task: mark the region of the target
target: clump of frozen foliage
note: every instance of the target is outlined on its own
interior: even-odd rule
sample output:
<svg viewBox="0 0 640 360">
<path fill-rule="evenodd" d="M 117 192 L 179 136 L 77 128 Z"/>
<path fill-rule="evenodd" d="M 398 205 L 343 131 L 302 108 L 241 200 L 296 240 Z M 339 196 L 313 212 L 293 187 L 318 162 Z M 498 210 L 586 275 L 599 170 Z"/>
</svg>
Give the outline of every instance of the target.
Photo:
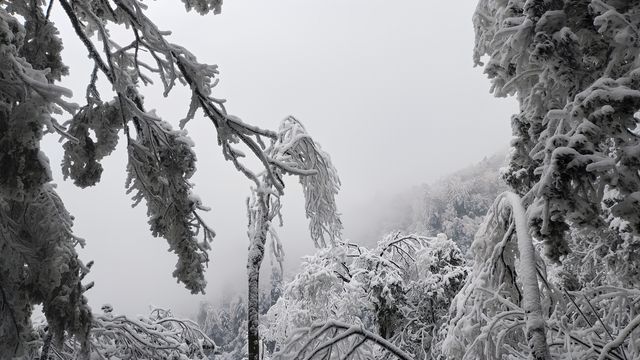
<svg viewBox="0 0 640 360">
<path fill-rule="evenodd" d="M 640 74 L 637 61 L 640 45 L 638 38 L 638 3 L 600 0 L 584 1 L 508 1 L 481 0 L 473 20 L 476 28 L 475 61 L 480 65 L 482 56 L 489 55 L 485 71 L 493 82 L 492 90 L 497 96 L 516 95 L 520 103 L 520 113 L 513 117 L 512 122 L 515 137 L 509 170 L 506 174 L 507 182 L 525 198 L 529 221 L 536 236 L 545 242 L 547 255 L 555 261 L 568 252 L 565 234 L 569 224 L 582 227 L 612 226 L 631 241 L 640 232 L 640 177 L 638 173 L 640 140 L 637 131 L 637 121 L 634 115 L 640 108 Z"/>
<path fill-rule="evenodd" d="M 0 6 L 0 353 L 9 357 L 19 356 L 39 345 L 30 323 L 32 304 L 41 303 L 56 342 L 61 343 L 65 331 L 85 339 L 89 331 L 90 312 L 83 294 L 86 288 L 80 282 L 88 270 L 78 258 L 74 246 L 84 241 L 72 234 L 73 217 L 67 212 L 52 183 L 48 159 L 40 150 L 40 142 L 45 131 L 55 131 L 60 128 L 54 116 L 65 112 L 75 112 L 77 107 L 62 99 L 70 96 L 70 92 L 52 83 L 68 72 L 60 60 L 61 43 L 54 25 L 45 21 L 45 15 L 37 2 L 9 1 Z"/>
<path fill-rule="evenodd" d="M 406 359 L 429 357 L 433 337 L 448 309 L 451 299 L 458 291 L 468 272 L 462 254 L 453 241 L 443 236 L 432 238 L 392 233 L 379 242 L 377 247 L 372 250 L 347 243 L 331 249 L 322 249 L 312 256 L 306 258 L 301 271 L 286 285 L 282 296 L 268 312 L 265 338 L 276 343 L 276 358 L 298 357 L 303 358 L 346 358 L 353 356 L 364 358 L 385 358 L 391 355 Z"/>
<path fill-rule="evenodd" d="M 98 183 L 103 170 L 100 161 L 111 153 L 122 136 L 127 143 L 127 190 L 132 196 L 134 205 L 145 203 L 152 235 L 166 239 L 177 260 L 174 276 L 193 293 L 205 292 L 204 271 L 209 259 L 207 252 L 214 233 L 202 220 L 199 211 L 207 209 L 193 192 L 190 180 L 196 169 L 194 145 L 183 128 L 200 111 L 214 126 L 218 143 L 226 159 L 261 189 L 264 182 L 241 161 L 244 155 L 239 147 L 246 147 L 259 160 L 274 193 L 282 194 L 284 185 L 279 178 L 283 173 L 320 175 L 303 181 L 314 240 L 322 243 L 325 238 L 332 240 L 339 232 L 339 221 L 329 216 L 336 211 L 323 195 L 336 193 L 335 182 L 316 181 L 336 175 L 321 152 L 311 152 L 314 144 L 294 130 L 271 131 L 252 126 L 227 113 L 222 100 L 215 98 L 211 92 L 217 81 L 217 67 L 198 62 L 196 56 L 183 47 L 169 41 L 169 32 L 160 29 L 146 14 L 147 4 L 139 0 L 35 1 L 8 0 L 0 3 L 0 255 L 0 353 L 9 357 L 18 356 L 39 345 L 29 321 L 32 305 L 41 303 L 55 343 L 60 346 L 65 335 L 76 335 L 86 356 L 91 314 L 82 293 L 87 289 L 80 282 L 89 269 L 78 259 L 74 246 L 84 242 L 71 233 L 72 218 L 54 191 L 48 160 L 40 150 L 40 142 L 44 133 L 58 133 L 64 140 L 63 174 L 81 188 Z M 49 17 L 53 6 L 59 6 L 89 56 L 94 68 L 86 88 L 85 104 L 79 106 L 65 100 L 72 92 L 56 84 L 68 72 L 61 59 L 62 42 L 56 27 Z M 191 102 L 179 129 L 145 107 L 141 86 L 160 81 L 165 97 L 178 83 L 187 86 L 191 93 Z M 187 10 L 193 9 L 202 14 L 220 11 L 222 0 L 183 0 Z M 113 92 L 106 101 L 98 89 L 98 82 L 105 82 Z M 130 39 L 111 37 L 113 28 L 123 28 Z M 311 190 L 318 185 L 321 192 Z"/>
</svg>

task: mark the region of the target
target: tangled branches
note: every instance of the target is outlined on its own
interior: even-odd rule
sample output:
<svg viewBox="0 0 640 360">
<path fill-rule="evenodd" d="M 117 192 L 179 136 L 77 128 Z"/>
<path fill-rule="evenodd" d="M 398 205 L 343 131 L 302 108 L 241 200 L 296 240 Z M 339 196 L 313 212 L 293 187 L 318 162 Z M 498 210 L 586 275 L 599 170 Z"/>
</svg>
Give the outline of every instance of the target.
<svg viewBox="0 0 640 360">
<path fill-rule="evenodd" d="M 397 358 L 403 360 L 410 360 L 414 358 L 380 336 L 364 329 L 360 326 L 353 326 L 337 321 L 330 321 L 325 323 L 317 323 L 308 328 L 303 328 L 298 330 L 292 335 L 292 339 L 288 345 L 279 353 L 275 355 L 278 357 L 287 358 L 298 360 L 326 359 L 331 358 L 342 359 L 359 358 L 360 354 L 356 351 L 361 347 L 373 344 L 378 346 L 392 354 Z"/>
<path fill-rule="evenodd" d="M 149 316 L 136 319 L 125 316 L 115 316 L 111 314 L 112 308 L 108 305 L 104 305 L 104 315 L 94 315 L 89 338 L 91 358 L 102 359 L 102 360 L 115 358 L 128 359 L 183 359 L 207 359 L 207 352 L 212 352 L 217 347 L 214 343 L 193 321 L 174 318 L 169 310 L 157 309 L 152 310 Z M 51 346 L 45 349 L 41 355 L 43 359 L 65 360 L 76 359 L 80 350 L 78 342 L 73 339 L 69 339 L 61 346 Z"/>
<path fill-rule="evenodd" d="M 474 269 L 461 291 L 453 301 L 448 326 L 442 329 L 446 333 L 438 346 L 447 357 L 456 359 L 495 358 L 525 359 L 537 349 L 531 345 L 531 301 L 536 300 L 526 288 L 526 276 L 533 275 L 537 292 L 537 317 L 532 326 L 538 326 L 549 352 L 546 356 L 560 359 L 585 358 L 611 359 L 624 360 L 639 356 L 640 340 L 637 330 L 640 320 L 640 291 L 609 286 L 587 287 L 579 291 L 563 289 L 548 281 L 545 263 L 536 255 L 533 273 L 523 267 L 522 248 L 513 242 L 514 235 L 520 236 L 518 221 L 512 218 L 521 216 L 505 207 L 503 194 L 497 201 L 478 234 L 472 248 L 475 255 Z"/>
</svg>

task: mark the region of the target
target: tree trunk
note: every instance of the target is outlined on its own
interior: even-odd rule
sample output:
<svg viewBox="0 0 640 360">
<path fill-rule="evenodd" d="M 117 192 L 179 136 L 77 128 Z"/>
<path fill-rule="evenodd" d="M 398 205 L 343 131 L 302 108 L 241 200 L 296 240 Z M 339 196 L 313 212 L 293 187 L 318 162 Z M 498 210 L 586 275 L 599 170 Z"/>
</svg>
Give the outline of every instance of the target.
<svg viewBox="0 0 640 360">
<path fill-rule="evenodd" d="M 250 242 L 247 269 L 248 269 L 248 307 L 247 311 L 248 343 L 248 360 L 260 360 L 260 338 L 258 329 L 259 325 L 259 281 L 260 269 L 264 256 L 266 239 L 268 230 L 268 196 L 260 194 L 257 199 L 258 207 L 257 211 L 251 217 L 250 221 L 256 222 L 248 226 L 253 230 L 250 234 Z"/>
<path fill-rule="evenodd" d="M 542 310 L 538 280 L 534 246 L 529 232 L 524 208 L 518 195 L 508 192 L 504 193 L 512 211 L 512 215 L 515 221 L 518 248 L 520 257 L 519 269 L 519 273 L 523 286 L 523 295 L 522 306 L 525 312 L 526 326 L 526 335 L 533 359 L 538 360 L 547 360 L 551 359 L 546 339 L 545 322 Z"/>
<path fill-rule="evenodd" d="M 43 345 L 41 353 L 40 360 L 49 360 L 49 353 L 52 340 L 52 336 L 50 332 L 48 330 L 45 336 Z"/>
</svg>

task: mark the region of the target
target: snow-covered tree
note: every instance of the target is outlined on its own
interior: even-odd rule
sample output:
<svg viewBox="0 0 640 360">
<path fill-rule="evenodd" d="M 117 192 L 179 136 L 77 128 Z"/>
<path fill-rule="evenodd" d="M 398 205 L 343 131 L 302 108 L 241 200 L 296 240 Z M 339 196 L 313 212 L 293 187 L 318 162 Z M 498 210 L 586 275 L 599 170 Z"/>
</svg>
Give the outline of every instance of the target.
<svg viewBox="0 0 640 360">
<path fill-rule="evenodd" d="M 492 90 L 497 96 L 516 95 L 520 105 L 520 113 L 512 118 L 514 137 L 510 166 L 506 174 L 507 182 L 523 196 L 532 228 L 536 237 L 544 241 L 547 256 L 555 261 L 568 252 L 566 232 L 571 224 L 580 227 L 610 226 L 626 236 L 626 242 L 636 242 L 640 229 L 640 176 L 638 172 L 640 140 L 634 115 L 640 108 L 640 76 L 638 58 L 640 47 L 638 32 L 640 6 L 634 2 L 598 0 L 584 1 L 506 1 L 481 0 L 473 19 L 476 29 L 475 61 L 479 65 L 483 56 L 489 56 L 485 71 L 492 81 Z"/>
<path fill-rule="evenodd" d="M 146 14 L 147 5 L 141 0 L 85 0 L 35 1 L 9 0 L 0 4 L 0 354 L 17 357 L 37 345 L 29 318 L 33 305 L 41 303 L 55 343 L 60 346 L 66 334 L 76 336 L 86 356 L 92 315 L 83 294 L 87 287 L 80 282 L 89 269 L 78 258 L 74 245 L 85 243 L 71 232 L 73 220 L 55 191 L 47 157 L 39 148 L 44 134 L 54 133 L 64 138 L 62 173 L 80 187 L 92 186 L 100 180 L 102 169 L 100 161 L 112 152 L 121 137 L 126 141 L 128 156 L 126 185 L 135 205 L 146 203 L 151 234 L 166 239 L 177 260 L 174 276 L 193 293 L 205 292 L 204 273 L 213 232 L 203 221 L 199 211 L 207 209 L 193 192 L 190 180 L 196 169 L 194 146 L 183 127 L 200 111 L 216 130 L 215 135 L 225 157 L 260 189 L 268 187 L 277 195 L 282 194 L 284 185 L 279 177 L 285 173 L 298 175 L 321 174 L 301 180 L 306 194 L 313 196 L 336 190 L 332 187 L 315 189 L 330 167 L 317 154 L 312 141 L 286 136 L 287 130 L 271 131 L 252 126 L 227 113 L 222 100 L 215 98 L 212 91 L 217 81 L 217 67 L 196 61 L 196 56 L 184 47 L 170 42 L 168 32 L 159 28 Z M 61 57 L 62 41 L 50 14 L 53 6 L 61 6 L 64 16 L 85 48 L 93 68 L 83 105 L 69 103 L 71 92 L 60 85 L 67 70 Z M 178 128 L 147 109 L 140 88 L 155 80 L 161 83 L 165 96 L 179 83 L 191 90 L 191 103 Z M 311 215 L 314 239 L 322 242 L 325 214 L 335 210 L 321 197 L 308 200 L 307 212 Z M 222 0 L 182 0 L 186 8 L 202 14 L 220 11 Z M 264 175 L 257 175 L 241 161 L 245 155 L 239 148 L 246 147 L 261 162 Z M 100 94 L 98 82 L 107 83 L 113 94 Z M 124 29 L 129 38 L 111 36 L 114 28 Z"/>
<path fill-rule="evenodd" d="M 581 260 L 572 260 L 572 266 L 558 270 L 547 266 L 542 258 L 537 255 L 527 227 L 525 213 L 517 195 L 507 193 L 498 198 L 477 235 L 472 247 L 475 256 L 473 269 L 462 288 L 452 302 L 449 318 L 439 331 L 434 348 L 434 355 L 450 359 L 483 358 L 508 359 L 553 359 L 631 359 L 639 356 L 640 340 L 634 332 L 640 325 L 637 315 L 640 292 L 637 288 L 628 288 L 607 284 L 607 279 L 592 276 L 604 269 L 591 269 L 587 272 L 566 273 L 577 268 L 574 263 Z M 591 256 L 597 256 L 598 248 L 584 260 L 586 267 L 594 266 Z"/>
<path fill-rule="evenodd" d="M 324 319 L 333 319 L 345 321 L 352 323 L 360 321 L 360 315 L 353 316 L 350 309 L 357 309 L 359 304 L 344 295 L 345 291 L 345 282 L 350 279 L 349 269 L 346 264 L 348 260 L 345 248 L 339 247 L 318 249 L 315 254 L 305 257 L 301 266 L 301 271 L 296 274 L 292 280 L 286 283 L 282 295 L 266 314 L 264 337 L 277 343 L 277 348 L 282 346 L 297 329 L 309 326 Z"/>
<path fill-rule="evenodd" d="M 515 95 L 520 105 L 520 113 L 512 117 L 513 147 L 505 179 L 520 196 L 506 194 L 499 197 L 472 246 L 475 258 L 474 269 L 452 305 L 449 324 L 443 328 L 442 351 L 451 358 L 576 358 L 637 358 L 639 318 L 635 301 L 639 260 L 633 253 L 639 244 L 640 144 L 636 114 L 640 107 L 639 48 L 640 3 L 630 1 L 602 0 L 516 0 L 510 1 L 480 0 L 474 18 L 476 34 L 475 62 L 486 61 L 485 71 L 492 81 L 492 90 L 496 96 Z M 545 257 L 537 255 L 541 247 Z"/>
<path fill-rule="evenodd" d="M 376 247 L 372 249 L 347 244 L 330 249 L 321 250 L 305 259 L 302 270 L 286 285 L 283 295 L 267 313 L 265 337 L 277 343 L 275 357 L 299 356 L 303 358 L 347 358 L 351 356 L 363 358 L 385 358 L 389 355 L 412 358 L 424 358 L 429 356 L 433 335 L 441 324 L 453 297 L 463 283 L 467 270 L 463 256 L 453 241 L 442 235 L 434 239 L 398 233 L 391 233 L 380 241 Z"/>
<path fill-rule="evenodd" d="M 310 221 L 309 229 L 312 239 L 317 247 L 332 245 L 341 237 L 342 225 L 334 198 L 339 188 L 339 179 L 329 157 L 309 135 L 299 121 L 293 117 L 289 116 L 281 122 L 277 140 L 265 151 L 273 165 L 256 183 L 257 187 L 253 189 L 252 197 L 248 201 L 249 235 L 248 274 L 248 334 L 249 360 L 258 360 L 260 351 L 259 321 L 260 303 L 260 291 L 259 280 L 261 264 L 264 258 L 267 237 L 271 238 L 275 257 L 282 262 L 282 247 L 273 224 L 276 219 L 281 219 L 280 211 L 281 205 L 277 183 L 282 183 L 282 176 L 286 174 L 299 175 L 305 199 L 306 214 Z"/>
<path fill-rule="evenodd" d="M 71 233 L 73 218 L 65 209 L 52 184 L 47 157 L 39 150 L 39 144 L 45 130 L 55 131 L 61 128 L 54 118 L 56 113 L 75 112 L 77 107 L 63 99 L 70 92 L 52 83 L 68 72 L 60 59 L 61 44 L 54 26 L 48 22 L 39 2 L 10 1 L 0 4 L 0 266 L 0 354 L 21 355 L 34 345 L 30 319 L 32 304 L 41 303 L 56 341 L 61 342 L 65 330 L 85 339 L 89 331 L 90 311 L 83 296 L 85 289 L 80 280 L 88 270 L 77 257 L 74 246 L 84 241 Z"/>
<path fill-rule="evenodd" d="M 534 245 L 528 229 L 523 206 L 519 197 L 512 193 L 505 193 L 497 199 L 477 235 L 472 246 L 472 251 L 475 257 L 473 270 L 460 291 L 453 300 L 448 327 L 444 330 L 446 337 L 442 345 L 442 352 L 451 359 L 469 356 L 484 358 L 501 357 L 504 348 L 511 349 L 517 354 L 532 354 L 534 359 L 550 359 L 546 335 L 545 316 L 543 312 L 538 277 L 539 267 Z M 502 324 L 501 319 L 516 317 L 518 326 L 507 327 L 496 340 L 491 333 L 496 324 Z M 508 340 L 512 340 L 508 347 L 502 343 L 505 335 Z"/>
<path fill-rule="evenodd" d="M 247 304 L 244 296 L 237 296 L 225 300 L 220 304 L 213 304 L 205 303 L 201 304 L 198 321 L 204 331 L 215 343 L 218 347 L 216 352 L 219 359 L 224 360 L 244 359 L 248 356 L 247 339 Z"/>
</svg>

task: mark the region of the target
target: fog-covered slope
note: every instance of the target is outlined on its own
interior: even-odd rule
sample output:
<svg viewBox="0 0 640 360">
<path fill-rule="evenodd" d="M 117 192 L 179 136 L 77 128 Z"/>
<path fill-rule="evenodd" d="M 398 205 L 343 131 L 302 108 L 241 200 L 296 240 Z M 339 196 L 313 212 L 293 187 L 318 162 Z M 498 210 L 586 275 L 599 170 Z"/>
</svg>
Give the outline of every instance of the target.
<svg viewBox="0 0 640 360">
<path fill-rule="evenodd" d="M 470 245 L 476 231 L 488 209 L 498 194 L 508 189 L 500 177 L 500 167 L 504 165 L 506 154 L 502 152 L 486 158 L 476 164 L 446 176 L 431 184 L 423 184 L 406 190 L 387 200 L 378 201 L 376 208 L 369 221 L 371 227 L 355 240 L 367 244 L 374 244 L 384 233 L 397 230 L 434 236 L 441 232 L 458 243 L 462 250 L 466 251 Z"/>
</svg>

